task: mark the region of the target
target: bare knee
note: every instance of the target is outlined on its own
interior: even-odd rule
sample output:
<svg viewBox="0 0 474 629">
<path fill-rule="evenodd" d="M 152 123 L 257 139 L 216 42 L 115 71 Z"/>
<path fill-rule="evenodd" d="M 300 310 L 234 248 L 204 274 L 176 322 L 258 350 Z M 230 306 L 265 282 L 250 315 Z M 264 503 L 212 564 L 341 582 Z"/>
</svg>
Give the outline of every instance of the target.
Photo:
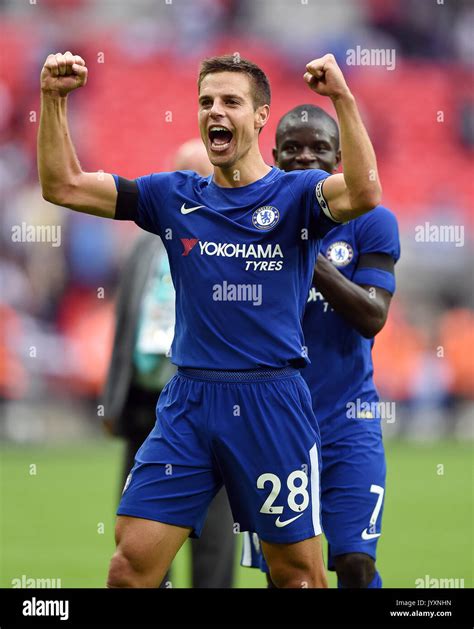
<svg viewBox="0 0 474 629">
<path fill-rule="evenodd" d="M 299 564 L 298 565 L 282 563 L 278 563 L 271 566 L 268 582 L 277 588 L 326 588 L 328 587 L 324 566 Z"/>
<path fill-rule="evenodd" d="M 119 516 L 116 525 L 116 537 L 117 549 L 111 560 L 107 585 L 111 588 L 158 588 L 164 577 L 176 553 L 189 535 L 191 529 L 187 527 L 180 527 L 150 520 L 128 516 Z"/>
<path fill-rule="evenodd" d="M 312 580 L 308 572 L 301 570 L 297 570 L 281 567 L 283 568 L 274 568 L 271 572 L 270 580 L 275 588 L 296 588 L 315 587 L 307 584 Z"/>
<path fill-rule="evenodd" d="M 354 588 L 366 588 L 373 579 L 376 571 L 374 560 L 369 555 L 362 553 L 350 553 L 335 557 L 334 562 L 338 578 L 343 587 Z"/>
<path fill-rule="evenodd" d="M 280 588 L 328 588 L 322 553 L 320 536 L 315 536 L 295 543 L 285 544 L 278 544 L 261 541 L 263 553 L 270 570 L 270 578 L 275 587 Z"/>
<path fill-rule="evenodd" d="M 107 582 L 107 588 L 155 588 L 159 587 L 161 579 L 145 558 L 140 555 L 140 552 L 129 545 L 125 546 L 119 545 L 111 560 Z"/>
<path fill-rule="evenodd" d="M 110 588 L 133 587 L 133 570 L 129 561 L 118 549 L 114 554 L 110 562 L 107 583 L 107 587 Z"/>
<path fill-rule="evenodd" d="M 146 587 L 142 585 L 143 577 L 133 564 L 130 558 L 125 555 L 119 548 L 114 554 L 110 563 L 107 584 L 107 588 L 127 588 Z"/>
</svg>

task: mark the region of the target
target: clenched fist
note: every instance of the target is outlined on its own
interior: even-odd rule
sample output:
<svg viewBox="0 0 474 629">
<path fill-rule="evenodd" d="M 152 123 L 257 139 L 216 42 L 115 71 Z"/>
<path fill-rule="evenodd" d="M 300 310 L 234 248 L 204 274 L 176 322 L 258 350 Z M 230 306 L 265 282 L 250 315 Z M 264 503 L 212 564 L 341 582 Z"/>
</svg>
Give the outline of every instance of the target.
<svg viewBox="0 0 474 629">
<path fill-rule="evenodd" d="M 49 55 L 46 60 L 41 73 L 41 90 L 45 93 L 57 94 L 60 96 L 65 96 L 70 92 L 86 84 L 88 71 L 86 67 L 85 62 L 79 55 L 73 55 L 69 50 L 63 54 L 59 53 Z"/>
<path fill-rule="evenodd" d="M 350 91 L 348 87 L 343 74 L 332 54 L 327 54 L 322 57 L 309 62 L 306 67 L 307 71 L 304 75 L 304 79 L 308 84 L 311 89 L 320 95 L 335 98 L 350 94 Z"/>
</svg>

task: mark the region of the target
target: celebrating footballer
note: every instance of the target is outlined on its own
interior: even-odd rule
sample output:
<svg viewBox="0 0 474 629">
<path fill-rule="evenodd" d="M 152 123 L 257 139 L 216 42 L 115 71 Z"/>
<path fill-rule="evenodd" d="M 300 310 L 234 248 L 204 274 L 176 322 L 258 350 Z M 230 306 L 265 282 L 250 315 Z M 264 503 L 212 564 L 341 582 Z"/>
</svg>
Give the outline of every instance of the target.
<svg viewBox="0 0 474 629">
<path fill-rule="evenodd" d="M 70 92 L 86 85 L 88 70 L 82 57 L 69 52 L 48 55 L 41 74 L 41 116 L 38 140 L 38 167 L 44 199 L 73 210 L 117 220 L 134 221 L 139 227 L 160 237 L 167 251 L 176 297 L 176 323 L 170 358 L 179 370 L 162 391 L 156 408 L 156 424 L 137 453 L 117 511 L 116 550 L 110 564 L 107 585 L 111 588 L 158 587 L 180 547 L 189 536 L 199 537 L 210 502 L 224 484 L 239 532 L 256 531 L 272 584 L 277 588 L 328 587 L 321 546 L 321 438 L 314 410 L 323 407 L 327 416 L 334 398 L 313 400 L 302 373 L 322 359 L 315 348 L 335 342 L 336 325 L 331 331 L 313 326 L 310 344 L 303 335 L 303 319 L 316 263 L 317 282 L 330 304 L 344 299 L 339 278 L 317 259 L 324 239 L 333 230 L 372 211 L 382 199 L 374 151 L 358 112 L 356 101 L 331 53 L 308 63 L 302 78 L 315 95 L 332 100 L 339 124 L 343 173 L 336 174 L 323 166 L 287 171 L 265 163 L 259 148 L 259 136 L 269 119 L 271 100 L 269 80 L 257 65 L 234 54 L 202 60 L 198 80 L 197 108 L 200 134 L 215 172 L 207 178 L 190 171 L 152 173 L 130 181 L 117 174 L 83 172 L 68 130 L 67 105 Z M 390 260 L 372 259 L 372 274 L 360 272 L 359 284 L 370 285 L 378 270 L 391 274 Z M 387 277 L 374 308 L 386 311 L 393 287 Z M 352 386 L 353 373 L 339 372 L 341 386 Z M 397 258 L 396 248 L 371 251 Z M 364 580 L 376 578 L 372 564 Z"/>
</svg>

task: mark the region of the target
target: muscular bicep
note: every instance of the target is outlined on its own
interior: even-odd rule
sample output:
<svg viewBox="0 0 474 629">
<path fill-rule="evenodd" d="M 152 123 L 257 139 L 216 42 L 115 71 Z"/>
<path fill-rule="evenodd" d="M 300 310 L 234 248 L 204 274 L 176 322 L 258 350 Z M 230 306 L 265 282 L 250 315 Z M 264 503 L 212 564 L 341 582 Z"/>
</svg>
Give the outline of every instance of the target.
<svg viewBox="0 0 474 629">
<path fill-rule="evenodd" d="M 60 204 L 74 210 L 106 218 L 114 218 L 117 199 L 117 190 L 113 176 L 110 174 L 101 172 L 93 173 L 82 172 L 67 189 L 64 193 L 64 198 Z"/>
<path fill-rule="evenodd" d="M 330 212 L 335 221 L 343 222 L 348 219 L 343 216 L 344 211 L 350 210 L 351 205 L 348 191 L 343 174 L 339 173 L 330 176 L 324 180 L 323 187 L 323 195 L 329 207 Z"/>
<path fill-rule="evenodd" d="M 323 185 L 323 194 L 333 220 L 343 223 L 356 218 L 366 213 L 376 205 L 370 203 L 361 198 L 355 198 L 350 192 L 348 188 L 343 173 L 337 173 L 325 179 Z"/>
</svg>

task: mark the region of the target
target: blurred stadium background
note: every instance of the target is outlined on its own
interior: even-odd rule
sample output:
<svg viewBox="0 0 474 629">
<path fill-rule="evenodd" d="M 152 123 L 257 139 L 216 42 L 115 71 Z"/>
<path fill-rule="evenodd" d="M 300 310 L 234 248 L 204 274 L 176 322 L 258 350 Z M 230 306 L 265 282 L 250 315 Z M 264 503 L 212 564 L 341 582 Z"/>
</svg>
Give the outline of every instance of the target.
<svg viewBox="0 0 474 629">
<path fill-rule="evenodd" d="M 459 578 L 472 588 L 473 477 L 472 458 L 474 391 L 474 315 L 472 297 L 474 94 L 472 87 L 474 4 L 464 0 L 77 0 L 0 0 L 0 125 L 1 317 L 0 350 L 1 522 L 0 587 L 11 587 L 13 578 L 30 577 L 60 578 L 63 587 L 102 587 L 113 546 L 113 528 L 122 444 L 104 435 L 97 409 L 112 345 L 114 292 L 122 264 L 140 230 L 134 226 L 76 214 L 43 202 L 37 181 L 35 147 L 39 109 L 39 72 L 47 54 L 68 49 L 84 57 L 89 68 L 89 85 L 70 98 L 70 129 L 84 170 L 114 172 L 129 177 L 172 168 L 172 157 L 181 142 L 196 136 L 196 76 L 201 57 L 234 51 L 259 63 L 270 76 L 273 92 L 272 117 L 260 140 L 264 156 L 270 164 L 274 133 L 279 117 L 291 107 L 310 101 L 327 108 L 329 104 L 311 94 L 302 81 L 305 62 L 327 52 L 334 52 L 357 98 L 377 153 L 386 205 L 396 213 L 401 228 L 402 258 L 396 269 L 398 289 L 388 323 L 375 342 L 376 383 L 384 400 L 396 402 L 395 422 L 384 422 L 389 476 L 379 563 L 385 586 L 414 587 L 416 578 Z M 347 65 L 347 51 L 356 47 L 396 51 L 396 67 Z M 21 225 L 61 225 L 61 244 L 15 241 L 12 231 Z M 189 585 L 188 550 L 181 550 L 172 579 L 175 588 Z M 429 226 L 457 226 L 457 241 L 429 241 Z M 236 569 L 237 586 L 263 587 L 263 577 L 252 570 Z"/>
</svg>

